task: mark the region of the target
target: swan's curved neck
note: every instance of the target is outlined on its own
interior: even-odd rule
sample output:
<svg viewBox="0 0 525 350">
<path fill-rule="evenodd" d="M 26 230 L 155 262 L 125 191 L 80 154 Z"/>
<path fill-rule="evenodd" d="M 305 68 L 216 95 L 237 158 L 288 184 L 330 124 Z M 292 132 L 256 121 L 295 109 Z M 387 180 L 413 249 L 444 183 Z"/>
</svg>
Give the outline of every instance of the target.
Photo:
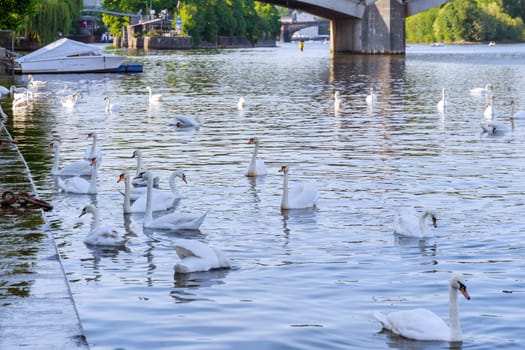
<svg viewBox="0 0 525 350">
<path fill-rule="evenodd" d="M 152 209 L 152 198 L 153 180 L 153 176 L 152 174 L 148 174 L 147 181 L 147 186 L 146 209 L 144 219 L 144 223 L 150 222 L 153 220 Z"/>
<path fill-rule="evenodd" d="M 516 110 L 516 108 L 515 103 L 511 103 L 511 107 L 510 118 L 513 118 L 515 114 Z"/>
<path fill-rule="evenodd" d="M 169 180 L 169 185 L 171 192 L 175 194 L 177 193 L 176 182 L 177 172 L 176 174 L 175 172 L 171 174 Z"/>
<path fill-rule="evenodd" d="M 458 295 L 458 292 L 453 288 L 449 285 L 449 309 L 450 337 L 450 341 L 462 341 L 462 332 L 459 319 Z"/>
<path fill-rule="evenodd" d="M 124 203 L 124 213 L 129 213 L 131 210 L 131 202 L 130 198 L 131 190 L 131 181 L 128 173 L 125 173 L 125 184 Z"/>
<path fill-rule="evenodd" d="M 257 144 L 256 142 L 255 145 L 254 149 L 250 163 L 250 167 L 249 165 L 250 171 L 255 171 L 256 167 L 256 163 L 259 146 L 258 142 Z"/>
<path fill-rule="evenodd" d="M 142 170 L 142 157 L 140 152 L 138 152 L 136 153 L 137 161 L 137 168 L 136 175 L 139 175 Z"/>
<path fill-rule="evenodd" d="M 92 230 L 98 229 L 99 227 L 99 216 L 98 209 L 94 209 L 96 210 L 92 210 L 91 212 L 93 216 Z"/>
<path fill-rule="evenodd" d="M 287 208 L 288 206 L 288 197 L 289 193 L 288 186 L 288 173 L 284 171 L 283 190 L 281 205 L 281 208 Z"/>
</svg>

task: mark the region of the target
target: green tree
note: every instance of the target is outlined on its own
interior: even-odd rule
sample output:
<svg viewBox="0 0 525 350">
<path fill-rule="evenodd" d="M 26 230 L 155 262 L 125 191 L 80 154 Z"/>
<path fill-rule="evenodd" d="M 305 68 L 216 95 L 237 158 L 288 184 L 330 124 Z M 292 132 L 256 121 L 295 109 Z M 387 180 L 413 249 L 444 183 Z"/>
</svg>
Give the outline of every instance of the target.
<svg viewBox="0 0 525 350">
<path fill-rule="evenodd" d="M 281 26 L 279 13 L 275 7 L 269 4 L 264 4 L 260 2 L 255 2 L 255 8 L 256 12 L 261 20 L 258 30 L 261 34 L 263 39 L 275 39 L 280 33 L 280 28 Z"/>
<path fill-rule="evenodd" d="M 25 24 L 28 17 L 34 15 L 37 11 L 40 0 L 0 0 L 0 6 L 2 10 L 2 16 L 0 16 L 0 29 L 5 30 L 9 30 L 18 31 Z"/>
<path fill-rule="evenodd" d="M 81 12 L 83 5 L 82 0 L 41 0 L 37 5 L 37 10 L 35 14 L 27 19 L 23 31 L 27 37 L 30 37 L 40 43 L 45 44 L 56 40 L 58 32 L 68 34 L 76 21 L 80 18 Z"/>
</svg>

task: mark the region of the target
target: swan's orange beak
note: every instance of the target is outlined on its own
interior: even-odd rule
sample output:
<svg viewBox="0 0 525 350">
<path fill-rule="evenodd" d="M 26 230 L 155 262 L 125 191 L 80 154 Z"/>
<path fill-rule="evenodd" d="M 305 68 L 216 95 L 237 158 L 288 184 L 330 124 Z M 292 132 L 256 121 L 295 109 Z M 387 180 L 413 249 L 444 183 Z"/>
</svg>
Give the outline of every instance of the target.
<svg viewBox="0 0 525 350">
<path fill-rule="evenodd" d="M 120 174 L 117 180 L 117 184 L 118 183 L 124 180 L 125 176 L 125 174 Z"/>
<path fill-rule="evenodd" d="M 91 161 L 91 166 L 94 166 L 96 163 L 96 158 L 92 158 Z"/>
<path fill-rule="evenodd" d="M 81 217 L 87 213 L 86 209 L 84 208 L 79 216 L 80 217 Z"/>
<path fill-rule="evenodd" d="M 461 284 L 459 289 L 460 291 L 467 300 L 470 300 L 470 296 L 467 291 L 467 289 L 465 285 Z"/>
</svg>

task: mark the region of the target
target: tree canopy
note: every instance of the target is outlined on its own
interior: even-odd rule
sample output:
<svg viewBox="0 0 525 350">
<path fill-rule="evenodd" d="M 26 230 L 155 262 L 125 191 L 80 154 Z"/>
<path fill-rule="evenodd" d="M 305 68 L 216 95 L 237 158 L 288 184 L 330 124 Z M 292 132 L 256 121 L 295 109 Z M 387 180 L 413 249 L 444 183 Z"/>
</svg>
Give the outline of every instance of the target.
<svg viewBox="0 0 525 350">
<path fill-rule="evenodd" d="M 525 27 L 524 23 L 525 13 L 525 0 L 454 0 L 440 7 L 431 9 L 406 19 L 406 36 L 407 42 L 432 42 L 436 41 L 451 42 L 490 41 L 523 41 L 525 37 Z"/>
<path fill-rule="evenodd" d="M 140 11 L 146 16 L 152 8 L 158 13 L 165 9 L 174 17 L 180 17 L 183 23 L 182 34 L 191 36 L 195 45 L 203 41 L 215 42 L 217 36 L 242 36 L 254 41 L 277 37 L 280 32 L 280 16 L 274 6 L 248 0 L 186 0 L 182 1 L 164 0 L 152 0 L 148 3 L 141 0 L 103 0 L 103 8 L 131 13 L 136 13 Z M 130 20 L 108 15 L 104 15 L 103 20 L 114 36 L 121 36 L 121 26 Z M 151 8 L 144 8 L 144 4 L 151 5 Z"/>
<path fill-rule="evenodd" d="M 2 16 L 0 16 L 0 30 L 10 30 L 17 31 L 24 25 L 26 21 L 31 15 L 35 14 L 37 10 L 37 6 L 40 2 L 40 0 L 0 0 L 0 4 L 1 8 Z"/>
</svg>

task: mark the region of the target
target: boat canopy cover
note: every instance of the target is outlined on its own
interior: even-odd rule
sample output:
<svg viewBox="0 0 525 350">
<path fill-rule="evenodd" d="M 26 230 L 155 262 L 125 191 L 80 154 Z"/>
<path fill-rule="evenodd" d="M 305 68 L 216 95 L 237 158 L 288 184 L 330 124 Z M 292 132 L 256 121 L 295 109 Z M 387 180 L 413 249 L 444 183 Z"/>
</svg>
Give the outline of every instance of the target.
<svg viewBox="0 0 525 350">
<path fill-rule="evenodd" d="M 71 56 L 94 55 L 98 55 L 102 52 L 101 48 L 66 38 L 62 38 L 30 53 L 15 60 L 20 63 L 36 60 L 51 59 Z"/>
</svg>

